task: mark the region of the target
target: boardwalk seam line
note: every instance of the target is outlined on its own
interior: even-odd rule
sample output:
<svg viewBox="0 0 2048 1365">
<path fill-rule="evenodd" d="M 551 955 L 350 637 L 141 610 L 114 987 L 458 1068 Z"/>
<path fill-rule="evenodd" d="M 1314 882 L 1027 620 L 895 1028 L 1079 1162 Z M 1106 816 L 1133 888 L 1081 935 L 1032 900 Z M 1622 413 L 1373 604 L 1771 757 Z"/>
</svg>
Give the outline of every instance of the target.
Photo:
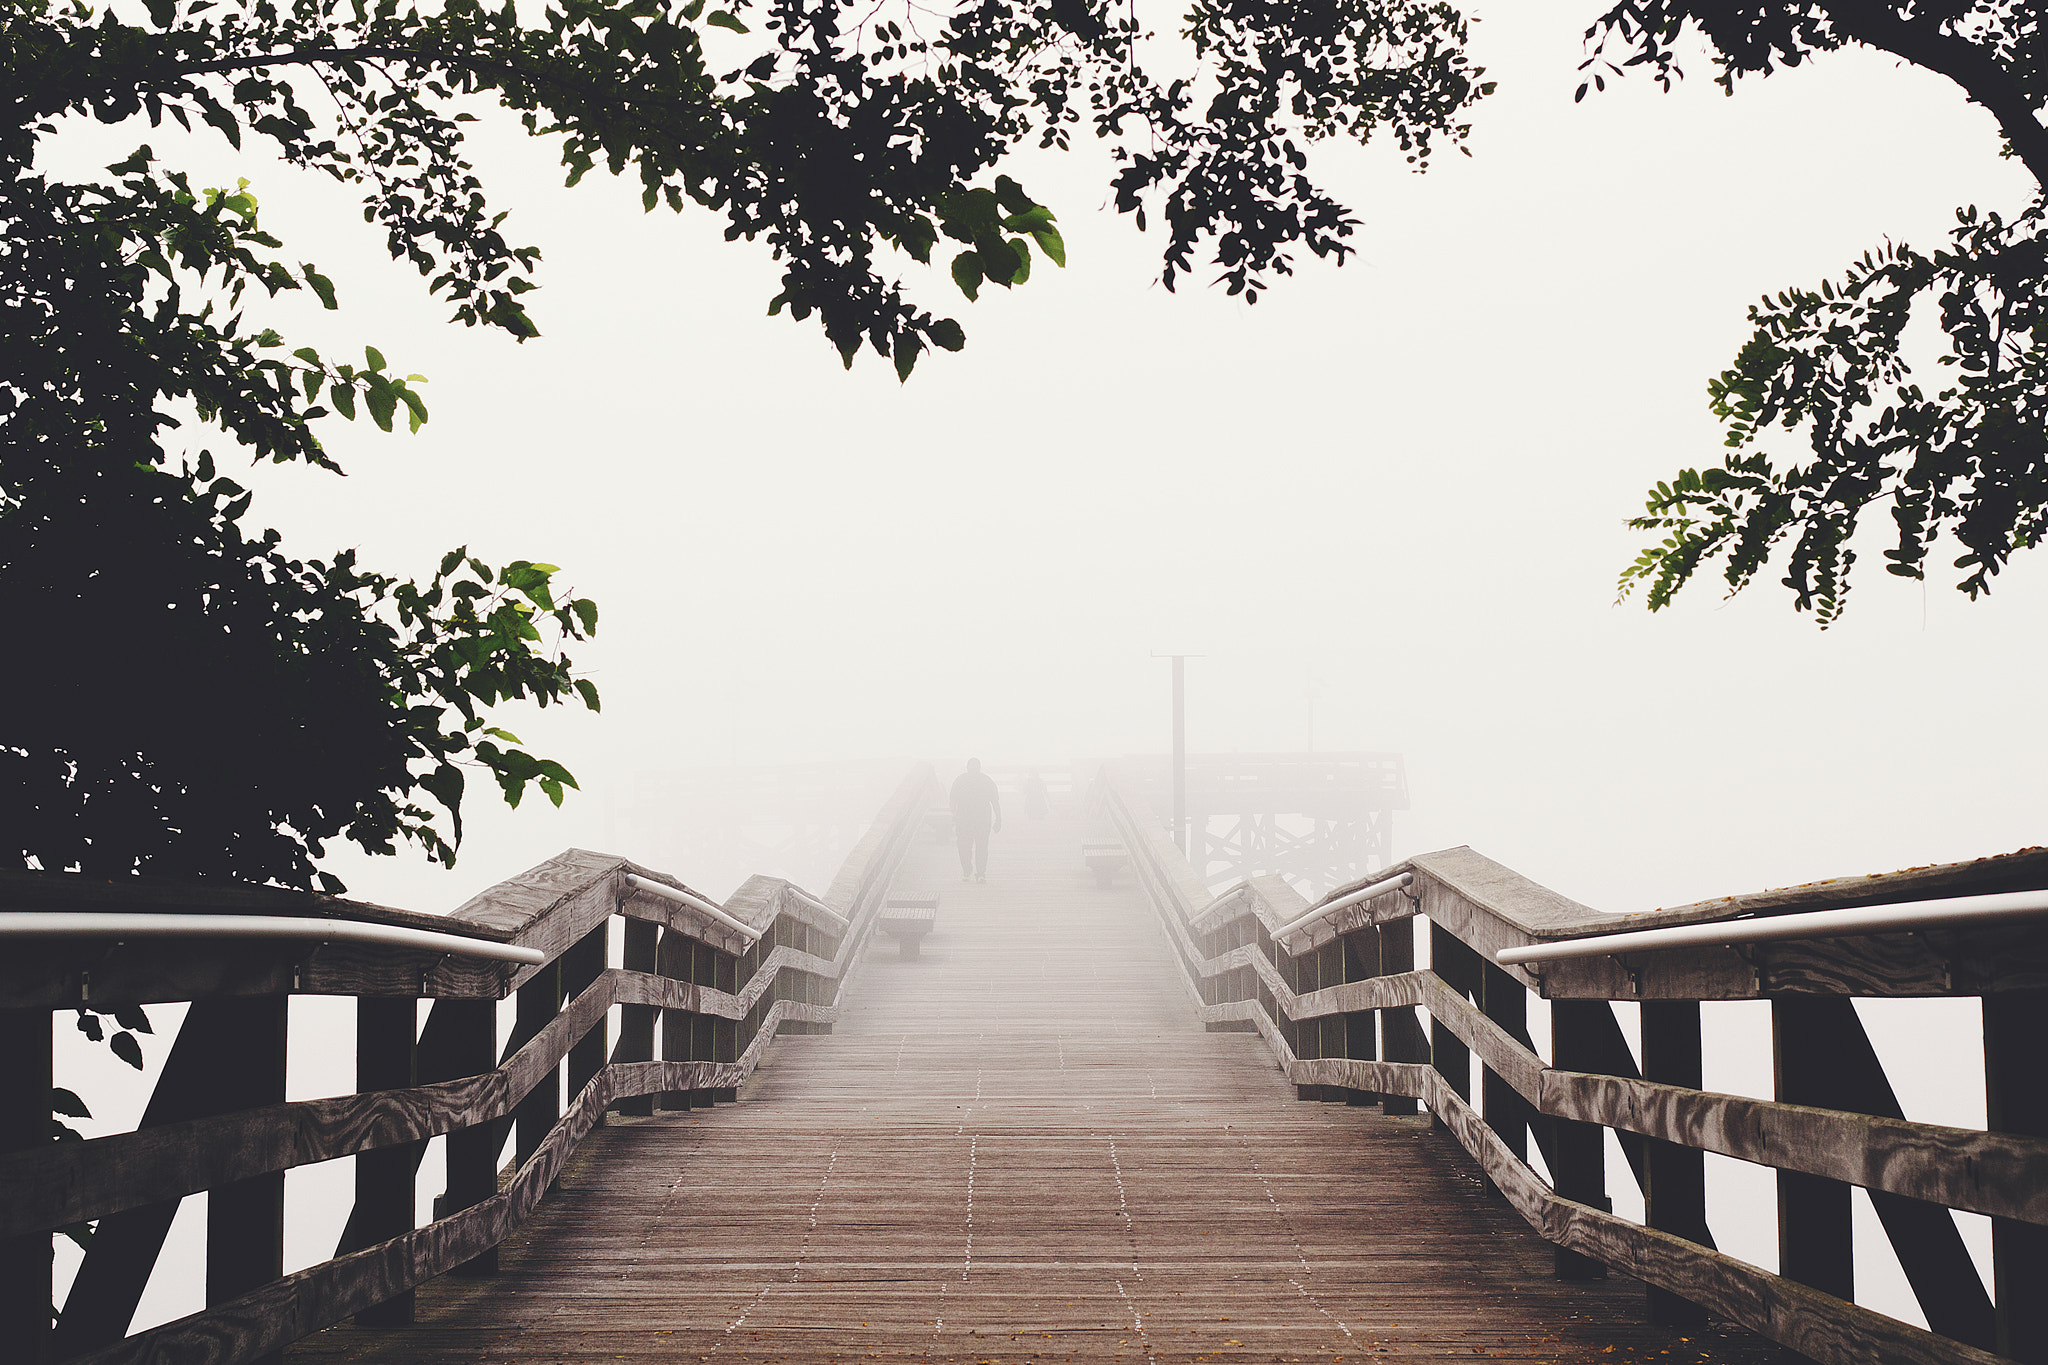
<svg viewBox="0 0 2048 1365">
<path fill-rule="evenodd" d="M 828 1164 L 809 1212 L 808 1224 L 799 1245 L 798 1252 L 785 1285 L 794 1285 L 800 1277 L 807 1256 L 809 1243 L 817 1227 L 817 1215 L 836 1165 L 838 1150 L 836 1145 L 828 1157 Z M 709 1350 L 708 1356 L 722 1353 L 728 1341 L 776 1286 L 773 1282 L 763 1285 L 754 1298 L 728 1326 Z"/>
</svg>

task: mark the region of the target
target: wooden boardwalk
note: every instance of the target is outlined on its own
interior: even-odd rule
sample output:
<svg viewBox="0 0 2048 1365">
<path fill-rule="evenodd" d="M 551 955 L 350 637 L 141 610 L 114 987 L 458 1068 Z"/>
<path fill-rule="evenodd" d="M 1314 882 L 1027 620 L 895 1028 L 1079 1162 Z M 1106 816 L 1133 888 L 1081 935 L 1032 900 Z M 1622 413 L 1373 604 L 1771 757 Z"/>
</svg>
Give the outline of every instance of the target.
<svg viewBox="0 0 2048 1365">
<path fill-rule="evenodd" d="M 990 883 L 961 884 L 950 847 L 920 842 L 893 893 L 941 900 L 936 928 L 912 962 L 879 938 L 852 978 L 835 1035 L 780 1038 L 735 1106 L 626 1122 L 593 1134 L 535 1217 L 504 1248 L 502 1273 L 489 1281 L 445 1277 L 421 1289 L 416 1326 L 395 1332 L 341 1326 L 289 1351 L 293 1362 L 653 1362 L 934 1360 L 968 1362 L 1501 1360 L 1535 1362 L 1787 1362 L 1797 1358 L 1739 1331 L 1653 1328 L 1635 1283 L 1559 1284 L 1549 1248 L 1483 1186 L 1467 1157 L 1428 1120 L 1295 1100 L 1259 1037 L 1201 1031 L 1142 896 L 1127 884 L 1099 891 L 1078 859 L 1081 825 L 1017 819 L 994 839 Z"/>
</svg>

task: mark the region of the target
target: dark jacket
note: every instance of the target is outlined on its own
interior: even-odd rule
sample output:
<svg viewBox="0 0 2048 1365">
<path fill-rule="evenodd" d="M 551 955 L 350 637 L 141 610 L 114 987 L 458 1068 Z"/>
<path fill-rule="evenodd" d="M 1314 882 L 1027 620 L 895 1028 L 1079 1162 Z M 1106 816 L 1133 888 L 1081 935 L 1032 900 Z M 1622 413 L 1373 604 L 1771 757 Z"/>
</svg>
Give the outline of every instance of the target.
<svg viewBox="0 0 2048 1365">
<path fill-rule="evenodd" d="M 957 777 L 950 790 L 950 804 L 956 824 L 969 829 L 1001 828 L 1001 815 L 999 795 L 995 783 L 985 772 L 966 772 Z"/>
</svg>

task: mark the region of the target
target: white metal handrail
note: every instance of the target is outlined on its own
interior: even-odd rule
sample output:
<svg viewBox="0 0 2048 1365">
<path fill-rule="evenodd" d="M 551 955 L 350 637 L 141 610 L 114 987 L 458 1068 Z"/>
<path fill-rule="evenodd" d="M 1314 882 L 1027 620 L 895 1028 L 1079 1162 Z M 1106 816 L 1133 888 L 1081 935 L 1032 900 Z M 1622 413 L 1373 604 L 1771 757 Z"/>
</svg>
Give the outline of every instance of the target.
<svg viewBox="0 0 2048 1365">
<path fill-rule="evenodd" d="M 796 899 L 833 919 L 843 926 L 849 923 L 847 917 L 816 897 L 793 885 L 787 885 L 787 891 Z"/>
<path fill-rule="evenodd" d="M 537 949 L 445 932 L 351 920 L 259 915 L 114 912 L 22 912 L 0 912 L 0 939 L 45 938 L 159 938 L 276 939 L 367 943 L 533 965 L 546 961 L 545 954 Z"/>
<path fill-rule="evenodd" d="M 1395 876 L 1370 885 L 1323 904 L 1314 907 L 1300 916 L 1273 931 L 1274 938 L 1280 937 L 1376 896 L 1408 887 L 1413 881 L 1413 873 L 1403 872 Z"/>
<path fill-rule="evenodd" d="M 626 880 L 636 888 L 696 909 L 752 941 L 761 937 L 759 931 L 727 913 L 717 905 L 694 893 L 628 872 Z"/>
<path fill-rule="evenodd" d="M 1766 941 L 1823 938 L 1924 929 L 1976 927 L 2048 917 L 2048 890 L 2035 890 L 1729 920 L 1609 934 L 1501 949 L 1494 960 L 1505 965 L 1684 947 L 1725 946 Z"/>
</svg>

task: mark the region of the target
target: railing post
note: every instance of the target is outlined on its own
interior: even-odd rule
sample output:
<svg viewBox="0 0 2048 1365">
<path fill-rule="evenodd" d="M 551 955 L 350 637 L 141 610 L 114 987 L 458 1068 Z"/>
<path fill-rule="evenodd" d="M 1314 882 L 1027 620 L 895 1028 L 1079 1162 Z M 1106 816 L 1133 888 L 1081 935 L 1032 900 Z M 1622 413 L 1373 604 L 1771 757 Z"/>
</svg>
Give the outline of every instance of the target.
<svg viewBox="0 0 2048 1365">
<path fill-rule="evenodd" d="M 1290 954 L 1276 939 L 1272 948 L 1283 978 L 1297 997 L 1319 988 L 1319 956 L 1314 948 L 1295 956 Z M 1276 1021 L 1297 1057 L 1306 1059 L 1320 1057 L 1320 1018 L 1313 1018 L 1297 1021 L 1286 1018 L 1284 1009 Z M 1322 1087 L 1314 1085 L 1296 1085 L 1297 1099 L 1306 1101 L 1322 1099 Z"/>
<path fill-rule="evenodd" d="M 1375 925 L 1352 931 L 1342 937 L 1342 979 L 1347 982 L 1370 980 L 1381 973 L 1381 929 Z M 1343 1032 L 1343 1055 L 1351 1059 L 1376 1060 L 1378 1055 L 1374 1013 L 1369 1011 L 1348 1011 L 1342 1018 Z M 1369 1105 L 1381 1102 L 1384 1097 L 1376 1093 L 1352 1088 L 1343 1092 L 1346 1103 L 1352 1105 Z"/>
<path fill-rule="evenodd" d="M 563 955 L 561 963 L 564 1002 L 573 1000 L 597 981 L 607 968 L 610 918 L 601 921 Z M 605 1064 L 608 1047 L 608 1016 L 600 1016 L 590 1031 L 571 1048 L 568 1058 L 567 1095 L 572 1103 Z"/>
<path fill-rule="evenodd" d="M 416 1173 L 423 1144 L 413 1143 L 358 1152 L 354 1158 L 355 1206 L 349 1222 L 365 1247 L 403 1235 L 414 1228 Z M 417 1084 L 416 1001 L 411 997 L 358 997 L 356 1086 L 360 1092 L 410 1088 Z M 414 1291 L 409 1289 L 357 1315 L 357 1321 L 369 1327 L 406 1326 L 413 1321 Z"/>
<path fill-rule="evenodd" d="M 657 956 L 657 973 L 662 976 L 683 981 L 691 980 L 692 941 L 676 928 L 663 929 Z M 664 1008 L 661 1012 L 661 1056 L 663 1061 L 684 1062 L 690 1060 L 691 1028 L 689 1011 Z M 655 1108 L 662 1111 L 679 1111 L 691 1108 L 688 1090 L 659 1092 Z"/>
<path fill-rule="evenodd" d="M 1714 1245 L 1706 1225 L 1703 1151 L 1654 1138 L 1645 1140 L 1643 1162 L 1646 1225 L 1707 1246 Z M 1650 1000 L 1641 1003 L 1642 1074 L 1645 1080 L 1697 1090 L 1704 1085 L 1700 1002 L 1684 1000 Z M 1646 1287 L 1650 1316 L 1655 1323 L 1677 1326 L 1699 1325 L 1708 1319 L 1704 1309 L 1689 1300 L 1653 1285 Z"/>
<path fill-rule="evenodd" d="M 739 1053 L 739 1021 L 721 1016 L 714 1019 L 714 1060 L 722 1064 L 737 1062 Z M 716 963 L 718 971 L 716 988 L 728 994 L 735 994 L 739 991 L 740 955 L 721 952 Z M 733 1102 L 737 1099 L 737 1087 L 717 1087 L 713 1094 L 714 1101 Z"/>
<path fill-rule="evenodd" d="M 1383 1011 L 1381 1024 L 1386 1059 L 1390 1062 L 1428 1064 L 1431 1059 L 1430 1041 L 1423 1032 L 1414 1006 L 1400 1006 Z M 1381 974 L 1400 975 L 1414 971 L 1416 931 L 1419 921 L 1413 918 L 1405 918 L 1384 924 L 1379 931 Z M 1383 1113 L 1390 1116 L 1408 1116 L 1418 1113 L 1419 1105 L 1414 1097 L 1389 1095 L 1384 1097 Z"/>
<path fill-rule="evenodd" d="M 505 1133 L 501 1122 L 479 1123 L 450 1133 L 446 1145 L 446 1189 L 435 1210 L 437 1219 L 467 1209 L 496 1196 L 497 1159 Z M 496 1068 L 496 1001 L 492 999 L 446 999 L 437 1003 L 436 1011 L 447 1011 L 446 1055 L 436 1059 L 434 1081 L 481 1074 Z M 496 1274 L 499 1250 L 494 1246 L 453 1270 L 454 1274 L 475 1277 Z"/>
<path fill-rule="evenodd" d="M 1348 1055 L 1349 1031 L 1347 1018 L 1340 1014 L 1322 1016 L 1317 1020 L 1318 1043 L 1318 1056 L 1340 1058 Z M 1344 982 L 1345 948 L 1341 940 L 1334 938 L 1317 949 L 1318 986 L 1324 989 Z M 1323 1086 L 1317 1098 L 1327 1102 L 1343 1102 L 1348 1098 L 1343 1087 Z"/>
<path fill-rule="evenodd" d="M 1853 1251 L 1850 1185 L 1826 1178 L 1781 1170 L 1777 1174 L 1780 1275 L 1845 1300 L 1853 1300 Z M 1830 1073 L 1848 1042 L 1830 997 L 1779 997 L 1771 1000 L 1774 1046 L 1775 1098 L 1782 1102 L 1831 1107 L 1833 1085 Z"/>
<path fill-rule="evenodd" d="M 50 1094 L 53 1084 L 53 1015 L 49 1009 L 0 1010 L 0 1153 L 45 1149 L 51 1142 Z M 39 1231 L 0 1241 L 0 1338 L 23 1365 L 43 1365 L 48 1359 L 52 1328 L 53 1262 L 51 1234 Z"/>
<path fill-rule="evenodd" d="M 1434 973 L 1454 990 L 1469 997 L 1479 992 L 1481 962 L 1476 953 L 1443 926 L 1431 923 L 1431 962 Z M 1430 1033 L 1432 1063 L 1457 1095 L 1469 1104 L 1472 1100 L 1470 1050 L 1444 1022 L 1433 1018 Z"/>
<path fill-rule="evenodd" d="M 2044 1039 L 2048 1039 L 2048 991 L 2033 990 L 1993 993 L 1982 1000 L 1987 1080 L 1987 1126 L 1992 1130 L 2048 1139 L 2048 1053 L 2044 1053 Z M 2048 1298 L 2041 1290 L 2048 1282 L 2048 1229 L 2007 1219 L 1993 1219 L 1996 1352 L 2026 1365 L 2048 1364 Z"/>
<path fill-rule="evenodd" d="M 99 1221 L 52 1338 L 50 1354 L 61 1361 L 112 1344 L 126 1335 L 181 1201 L 172 1199 L 113 1214 Z M 187 1012 L 164 1062 L 139 1127 L 149 1128 L 220 1113 L 219 1071 L 222 1059 L 234 1056 L 243 1021 L 232 1000 L 212 998 L 195 1001 Z"/>
<path fill-rule="evenodd" d="M 508 1057 L 536 1037 L 559 1014 L 563 997 L 560 958 L 543 966 L 517 990 L 514 1032 L 507 1046 Z M 560 1063 L 553 1067 L 515 1108 L 515 1169 L 521 1166 L 536 1152 L 560 1115 Z"/>
<path fill-rule="evenodd" d="M 1539 1117 L 1514 1087 L 1490 1067 L 1481 1067 L 1484 1120 L 1519 1161 L 1528 1164 L 1528 1138 Z M 1517 978 L 1473 953 L 1479 964 L 1480 1009 L 1526 1048 L 1534 1051 L 1527 1025 L 1527 990 Z"/>
<path fill-rule="evenodd" d="M 1552 1137 L 1552 1175 L 1557 1195 L 1611 1213 L 1605 1178 L 1604 1131 L 1598 1124 L 1573 1121 L 1556 1121 Z M 1611 1005 L 1601 1000 L 1554 1000 L 1550 1007 L 1553 1065 L 1562 1070 L 1594 1072 L 1604 1071 L 1604 1034 L 1613 1024 Z M 1558 1279 L 1576 1281 L 1606 1279 L 1608 1267 L 1594 1259 L 1561 1246 L 1554 1248 L 1554 1270 Z"/>
<path fill-rule="evenodd" d="M 698 1011 L 690 1016 L 690 1057 L 692 1061 L 710 1062 L 715 1060 L 715 1032 L 713 1028 L 713 1016 Z M 690 979 L 701 988 L 715 988 L 717 950 L 710 944 L 698 940 L 693 947 Z M 709 1087 L 694 1087 L 688 1095 L 691 1108 L 710 1107 L 714 1104 L 714 1095 Z"/>
<path fill-rule="evenodd" d="M 653 1061 L 656 1007 L 649 1005 L 626 1005 L 621 1008 L 620 1035 L 614 1058 L 622 1062 Z M 660 927 L 648 921 L 628 917 L 624 923 L 621 966 L 624 970 L 647 974 L 656 973 Z M 619 1115 L 648 1116 L 654 1112 L 654 1098 L 651 1094 L 623 1098 L 614 1106 Z"/>
<path fill-rule="evenodd" d="M 275 1172 L 210 1189 L 207 1199 L 205 1299 L 208 1308 L 224 1303 L 283 1276 L 285 1173 Z M 209 1068 L 212 1091 L 206 1106 L 217 1113 L 282 1103 L 286 1094 L 286 1051 L 288 995 L 226 998 L 215 1003 L 225 1025 Z M 254 1365 L 283 1360 L 281 1351 L 253 1358 Z"/>
</svg>

